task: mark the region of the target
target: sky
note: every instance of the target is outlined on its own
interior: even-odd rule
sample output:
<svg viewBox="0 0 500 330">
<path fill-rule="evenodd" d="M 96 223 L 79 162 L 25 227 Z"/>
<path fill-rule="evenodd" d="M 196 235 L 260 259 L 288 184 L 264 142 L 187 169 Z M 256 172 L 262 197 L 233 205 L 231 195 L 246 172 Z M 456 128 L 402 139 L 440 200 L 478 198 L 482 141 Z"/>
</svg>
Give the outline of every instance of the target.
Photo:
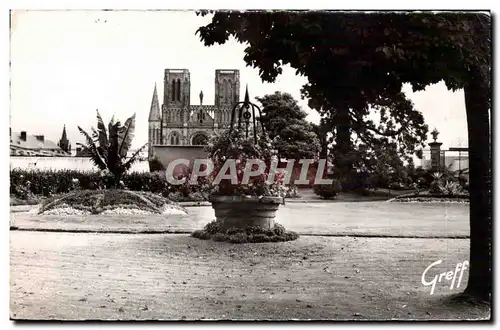
<svg viewBox="0 0 500 330">
<path fill-rule="evenodd" d="M 157 85 L 160 102 L 163 94 L 163 73 L 166 68 L 178 69 L 189 68 L 191 80 L 191 104 L 199 104 L 199 92 L 203 90 L 204 97 L 203 104 L 214 104 L 214 78 L 216 69 L 240 69 L 241 99 L 248 83 L 250 98 L 280 91 L 291 93 L 308 115 L 308 120 L 317 123 L 320 116 L 307 106 L 307 100 L 301 100 L 300 89 L 307 81 L 306 77 L 297 76 L 294 69 L 287 66 L 274 84 L 263 83 L 259 77 L 257 69 L 247 67 L 243 59 L 245 46 L 232 40 L 221 46 L 205 47 L 195 33 L 197 28 L 210 22 L 210 17 L 199 17 L 189 11 L 15 11 L 12 16 L 11 31 L 11 91 L 10 116 L 12 132 L 26 131 L 30 134 L 44 134 L 45 138 L 56 142 L 60 139 L 64 124 L 73 147 L 84 140 L 78 131 L 77 124 L 86 130 L 96 124 L 95 109 L 99 110 L 106 124 L 113 115 L 123 122 L 136 112 L 136 133 L 132 148 L 136 148 L 147 142 L 148 118 L 154 86 Z M 440 133 L 439 140 L 444 143 L 442 148 L 467 146 L 467 129 L 463 91 L 451 92 L 441 83 L 428 87 L 425 91 L 413 93 L 410 85 L 404 86 L 404 91 L 422 113 L 431 131 L 435 126 Z M 428 143 L 432 141 L 429 133 Z"/>
</svg>

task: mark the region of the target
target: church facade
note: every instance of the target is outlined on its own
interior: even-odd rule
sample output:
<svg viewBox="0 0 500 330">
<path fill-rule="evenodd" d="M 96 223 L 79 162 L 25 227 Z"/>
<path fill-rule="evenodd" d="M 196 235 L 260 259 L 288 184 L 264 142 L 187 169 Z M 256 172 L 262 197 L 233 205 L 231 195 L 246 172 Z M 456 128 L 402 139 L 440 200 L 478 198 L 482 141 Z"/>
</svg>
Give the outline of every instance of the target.
<svg viewBox="0 0 500 330">
<path fill-rule="evenodd" d="M 168 148 L 172 150 L 181 147 L 201 149 L 206 143 L 210 135 L 228 128 L 231 120 L 231 113 L 234 106 L 240 99 L 240 81 L 239 70 L 215 70 L 215 78 L 214 82 L 215 92 L 214 105 L 203 105 L 203 91 L 199 95 L 200 104 L 194 105 L 190 103 L 191 91 L 189 69 L 166 69 L 164 73 L 163 99 L 160 107 L 157 89 L 155 84 L 150 110 L 148 124 L 148 138 L 149 144 L 148 151 L 149 159 L 156 155 L 156 150 Z"/>
</svg>

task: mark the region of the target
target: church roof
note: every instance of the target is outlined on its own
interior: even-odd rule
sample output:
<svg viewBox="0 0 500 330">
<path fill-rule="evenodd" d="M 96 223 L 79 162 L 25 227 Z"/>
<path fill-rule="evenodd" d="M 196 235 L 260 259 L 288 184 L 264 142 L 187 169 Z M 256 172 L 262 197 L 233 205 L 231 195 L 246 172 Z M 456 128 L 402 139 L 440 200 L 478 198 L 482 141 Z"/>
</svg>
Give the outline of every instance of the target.
<svg viewBox="0 0 500 330">
<path fill-rule="evenodd" d="M 149 121 L 161 121 L 161 113 L 158 99 L 157 88 L 155 83 L 154 90 L 151 105 L 149 116 Z"/>
<path fill-rule="evenodd" d="M 67 139 L 67 135 L 65 127 L 65 125 L 64 125 L 61 139 L 62 141 L 66 141 Z"/>
</svg>

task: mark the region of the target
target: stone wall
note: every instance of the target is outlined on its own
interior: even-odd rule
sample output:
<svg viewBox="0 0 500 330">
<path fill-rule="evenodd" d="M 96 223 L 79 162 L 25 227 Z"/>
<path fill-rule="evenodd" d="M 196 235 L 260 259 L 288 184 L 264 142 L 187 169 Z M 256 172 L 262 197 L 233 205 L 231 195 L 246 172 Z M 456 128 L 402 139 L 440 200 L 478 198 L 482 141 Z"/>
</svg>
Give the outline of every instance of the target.
<svg viewBox="0 0 500 330">
<path fill-rule="evenodd" d="M 86 157 L 22 157 L 10 156 L 10 168 L 41 170 L 67 170 L 90 171 L 97 170 L 90 158 Z M 149 165 L 148 161 L 138 161 L 132 165 L 130 172 L 149 172 Z"/>
<path fill-rule="evenodd" d="M 153 155 L 162 163 L 165 168 L 173 161 L 177 159 L 186 159 L 190 161 L 191 167 L 195 159 L 207 159 L 207 154 L 203 146 L 153 146 Z M 180 174 L 185 168 L 185 166 L 179 165 L 174 169 L 174 175 Z"/>
</svg>

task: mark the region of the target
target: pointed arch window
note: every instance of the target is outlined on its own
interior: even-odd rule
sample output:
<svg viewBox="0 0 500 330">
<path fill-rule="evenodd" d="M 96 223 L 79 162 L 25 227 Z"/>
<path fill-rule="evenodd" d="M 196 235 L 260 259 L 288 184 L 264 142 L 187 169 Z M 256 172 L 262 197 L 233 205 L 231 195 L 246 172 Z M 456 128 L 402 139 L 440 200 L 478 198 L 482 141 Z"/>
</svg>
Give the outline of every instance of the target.
<svg viewBox="0 0 500 330">
<path fill-rule="evenodd" d="M 232 103 L 232 81 L 230 78 L 228 81 L 227 101 L 228 103 Z"/>
<path fill-rule="evenodd" d="M 176 84 L 175 80 L 172 80 L 171 94 L 172 94 L 171 100 L 174 101 L 175 101 L 176 91 Z"/>
<path fill-rule="evenodd" d="M 223 102 L 226 103 L 227 101 L 228 84 L 227 80 L 225 79 L 223 79 L 222 86 L 222 94 Z"/>
<path fill-rule="evenodd" d="M 203 121 L 205 120 L 205 115 L 203 111 L 203 110 L 200 109 L 198 115 L 197 113 L 197 118 L 200 124 L 204 122 Z"/>
<path fill-rule="evenodd" d="M 179 145 L 180 143 L 180 137 L 178 133 L 177 132 L 173 132 L 170 137 L 170 144 L 173 145 Z"/>
<path fill-rule="evenodd" d="M 180 101 L 181 97 L 181 83 L 180 79 L 177 79 L 176 94 L 176 100 L 179 101 Z"/>
<path fill-rule="evenodd" d="M 156 144 L 161 144 L 160 139 L 161 141 L 161 134 L 160 129 L 156 129 Z"/>
</svg>

